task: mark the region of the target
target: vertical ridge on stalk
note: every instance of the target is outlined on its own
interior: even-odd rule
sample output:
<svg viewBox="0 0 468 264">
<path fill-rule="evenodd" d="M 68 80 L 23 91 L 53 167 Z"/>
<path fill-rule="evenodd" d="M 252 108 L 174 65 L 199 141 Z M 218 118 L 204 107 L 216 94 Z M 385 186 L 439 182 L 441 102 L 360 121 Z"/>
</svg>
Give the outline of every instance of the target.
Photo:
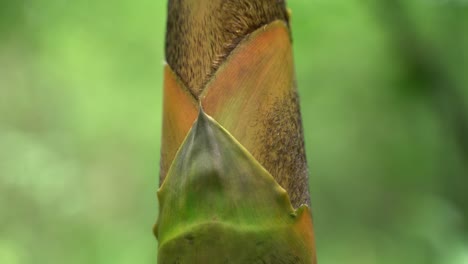
<svg viewBox="0 0 468 264">
<path fill-rule="evenodd" d="M 184 86 L 171 69 L 169 65 L 165 65 L 164 70 L 164 85 L 163 116 L 162 135 L 160 169 L 160 185 L 164 180 L 169 168 L 177 151 L 196 119 L 198 110 L 198 103 L 191 93 Z"/>
</svg>

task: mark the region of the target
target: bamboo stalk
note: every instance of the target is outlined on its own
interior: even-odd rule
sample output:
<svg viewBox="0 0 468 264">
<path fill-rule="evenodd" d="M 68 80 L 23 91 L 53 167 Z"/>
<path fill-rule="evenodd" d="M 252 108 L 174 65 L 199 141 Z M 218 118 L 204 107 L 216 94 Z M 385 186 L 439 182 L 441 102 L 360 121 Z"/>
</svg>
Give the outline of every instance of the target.
<svg viewBox="0 0 468 264">
<path fill-rule="evenodd" d="M 232 263 L 315 263 L 315 249 L 309 205 L 308 176 L 298 98 L 294 74 L 288 14 L 283 0 L 170 0 L 168 7 L 163 125 L 159 200 L 160 213 L 155 231 L 159 241 L 159 261 L 165 263 L 224 263 L 222 256 L 229 258 Z"/>
<path fill-rule="evenodd" d="M 166 58 L 168 65 L 173 71 L 182 85 L 186 87 L 196 100 L 218 69 L 226 60 L 237 45 L 254 31 L 276 20 L 284 21 L 289 28 L 289 19 L 284 1 L 270 0 L 169 0 L 166 40 Z M 288 192 L 295 207 L 310 203 L 308 187 L 308 172 L 304 145 L 302 124 L 294 74 L 289 93 L 284 95 L 275 102 L 268 114 L 258 122 L 263 124 L 265 128 L 262 135 L 258 135 L 263 141 L 253 155 L 273 176 Z M 160 183 L 162 183 L 175 153 L 167 157 L 163 157 L 160 176 Z"/>
</svg>

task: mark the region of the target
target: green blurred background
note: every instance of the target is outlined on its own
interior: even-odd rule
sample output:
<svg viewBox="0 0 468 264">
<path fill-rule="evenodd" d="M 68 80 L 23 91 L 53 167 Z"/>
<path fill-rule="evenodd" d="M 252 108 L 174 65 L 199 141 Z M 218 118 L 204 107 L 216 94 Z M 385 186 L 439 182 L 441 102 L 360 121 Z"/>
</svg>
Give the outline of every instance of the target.
<svg viewBox="0 0 468 264">
<path fill-rule="evenodd" d="M 300 92 L 308 158 L 319 264 L 394 264 L 468 264 L 468 0 L 290 0 L 297 75 Z M 117 264 L 156 263 L 156 242 L 151 231 L 157 215 L 156 197 L 160 141 L 163 50 L 166 13 L 166 2 L 161 0 L 68 1 L 62 0 L 1 0 L 0 5 L 0 264 L 110 263 Z"/>
</svg>

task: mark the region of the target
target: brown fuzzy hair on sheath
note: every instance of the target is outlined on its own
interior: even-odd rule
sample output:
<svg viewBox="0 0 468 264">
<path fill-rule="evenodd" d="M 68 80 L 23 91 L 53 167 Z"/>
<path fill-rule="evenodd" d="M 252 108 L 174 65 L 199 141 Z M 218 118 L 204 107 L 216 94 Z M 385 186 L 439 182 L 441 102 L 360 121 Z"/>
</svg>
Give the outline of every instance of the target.
<svg viewBox="0 0 468 264">
<path fill-rule="evenodd" d="M 219 67 L 224 60 L 243 38 L 257 29 L 275 20 L 282 20 L 288 23 L 288 16 L 284 0 L 169 0 L 165 51 L 167 63 L 196 98 L 202 91 L 206 83 Z"/>
</svg>

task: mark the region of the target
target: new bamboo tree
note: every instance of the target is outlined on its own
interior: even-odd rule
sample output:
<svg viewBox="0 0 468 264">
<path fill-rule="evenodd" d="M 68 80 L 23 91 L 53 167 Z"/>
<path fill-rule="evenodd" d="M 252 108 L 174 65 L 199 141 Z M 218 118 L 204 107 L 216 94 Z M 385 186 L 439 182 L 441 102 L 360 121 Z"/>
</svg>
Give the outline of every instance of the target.
<svg viewBox="0 0 468 264">
<path fill-rule="evenodd" d="M 158 194 L 160 209 L 155 232 L 159 242 L 158 263 L 315 263 L 315 251 L 311 215 L 309 208 L 308 177 L 298 99 L 294 75 L 288 13 L 282 0 L 170 0 L 168 7 L 164 93 L 163 126 L 160 187 Z"/>
</svg>

